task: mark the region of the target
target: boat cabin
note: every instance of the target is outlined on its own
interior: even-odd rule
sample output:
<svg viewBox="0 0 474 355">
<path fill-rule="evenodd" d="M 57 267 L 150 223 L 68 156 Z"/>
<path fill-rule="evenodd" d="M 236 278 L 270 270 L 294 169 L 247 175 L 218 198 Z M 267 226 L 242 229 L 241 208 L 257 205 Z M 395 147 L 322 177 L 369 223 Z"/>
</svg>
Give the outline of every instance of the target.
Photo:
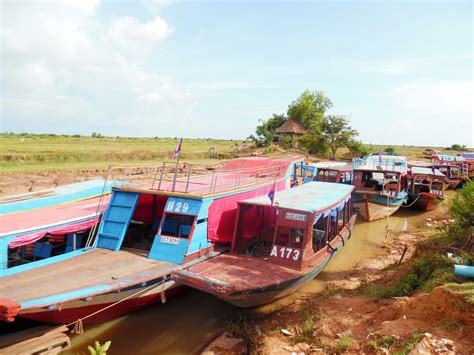
<svg viewBox="0 0 474 355">
<path fill-rule="evenodd" d="M 322 162 L 306 164 L 302 162 L 295 165 L 293 180 L 294 185 L 301 185 L 312 181 L 335 182 L 339 182 L 350 183 L 352 176 L 352 168 L 344 162 L 326 161 L 328 162 Z M 319 175 L 319 171 L 323 171 L 321 178 Z"/>
<path fill-rule="evenodd" d="M 352 180 L 352 167 L 347 165 L 342 166 L 324 167 L 318 168 L 317 172 L 316 181 L 338 183 L 351 184 Z"/>
<path fill-rule="evenodd" d="M 410 172 L 410 180 L 409 193 L 414 194 L 427 193 L 434 194 L 440 197 L 443 197 L 446 186 L 446 176 L 438 170 L 434 168 L 430 169 L 421 167 L 411 167 Z"/>
<path fill-rule="evenodd" d="M 266 196 L 271 189 L 280 190 L 289 187 L 295 163 L 292 158 L 246 158 L 232 160 L 220 171 L 199 171 L 191 165 L 181 178 L 176 171 L 173 180 L 165 180 L 165 173 L 157 172 L 159 181 L 142 185 L 130 185 L 114 189 L 112 198 L 99 229 L 97 247 L 115 250 L 126 250 L 152 259 L 178 264 L 185 263 L 212 251 L 215 244 L 230 244 L 234 229 L 235 217 L 238 200 L 262 195 Z"/>
<path fill-rule="evenodd" d="M 353 164 L 354 173 L 353 174 L 353 184 L 358 192 L 372 192 L 394 197 L 406 192 L 408 187 L 407 174 L 407 162 L 405 157 L 379 156 L 370 156 L 365 159 L 354 159 Z"/>
<path fill-rule="evenodd" d="M 257 258 L 296 269 L 301 269 L 316 262 L 320 251 L 331 247 L 332 242 L 339 237 L 342 229 L 347 225 L 352 215 L 350 199 L 353 186 L 320 182 L 311 182 L 300 187 L 289 190 L 278 192 L 275 203 L 272 205 L 268 197 L 264 196 L 239 202 L 236 228 L 231 249 L 231 254 L 240 254 Z"/>
</svg>

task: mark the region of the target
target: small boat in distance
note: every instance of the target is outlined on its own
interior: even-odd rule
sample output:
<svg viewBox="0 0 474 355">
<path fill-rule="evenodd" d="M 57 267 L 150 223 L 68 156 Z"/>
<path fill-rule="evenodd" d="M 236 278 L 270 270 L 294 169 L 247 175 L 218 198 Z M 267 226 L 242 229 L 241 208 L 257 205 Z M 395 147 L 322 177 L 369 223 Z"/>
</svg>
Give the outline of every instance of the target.
<svg viewBox="0 0 474 355">
<path fill-rule="evenodd" d="M 316 181 L 338 183 L 351 184 L 352 180 L 352 167 L 348 165 L 338 165 L 340 166 L 335 166 L 321 167 L 317 169 Z"/>
<path fill-rule="evenodd" d="M 398 210 L 407 197 L 407 189 L 408 185 L 407 176 L 407 161 L 405 157 L 400 156 L 370 155 L 365 158 L 357 158 L 353 159 L 353 184 L 355 188 L 353 195 L 353 202 L 354 210 L 367 221 L 374 221 L 391 215 Z"/>
<path fill-rule="evenodd" d="M 430 169 L 421 167 L 411 167 L 409 173 L 409 184 L 407 206 L 414 206 L 423 211 L 429 211 L 434 209 L 445 199 L 444 192 L 447 186 L 445 181 L 446 177 L 438 170 L 434 168 Z"/>
<path fill-rule="evenodd" d="M 273 204 L 271 200 L 266 196 L 240 201 L 231 252 L 197 264 L 186 270 L 176 271 L 172 277 L 176 281 L 211 294 L 239 307 L 252 307 L 272 302 L 293 292 L 320 273 L 350 237 L 355 218 L 351 208 L 351 193 L 354 186 L 322 182 L 310 182 L 304 185 L 276 193 Z"/>
</svg>

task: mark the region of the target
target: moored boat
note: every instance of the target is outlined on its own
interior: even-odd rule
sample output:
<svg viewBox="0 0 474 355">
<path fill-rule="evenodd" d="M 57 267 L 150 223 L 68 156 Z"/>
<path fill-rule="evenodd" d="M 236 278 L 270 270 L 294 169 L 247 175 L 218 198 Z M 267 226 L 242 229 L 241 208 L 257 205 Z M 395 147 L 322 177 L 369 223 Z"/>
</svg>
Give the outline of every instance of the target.
<svg viewBox="0 0 474 355">
<path fill-rule="evenodd" d="M 183 287 L 170 278 L 172 272 L 183 269 L 219 254 L 222 246 L 232 241 L 238 200 L 250 198 L 289 188 L 295 164 L 294 158 L 248 158 L 232 160 L 219 171 L 211 171 L 188 165 L 185 169 L 174 163 L 171 171 L 166 164 L 157 170 L 152 180 L 113 188 L 111 200 L 102 218 L 96 238 L 90 247 L 40 261 L 34 268 L 24 265 L 5 271 L 0 280 L 0 320 L 11 321 L 18 317 L 34 319 L 52 323 L 70 323 L 80 319 L 85 323 L 101 322 L 145 307 L 160 302 L 180 291 Z"/>
<path fill-rule="evenodd" d="M 352 167 L 348 165 L 338 165 L 340 166 L 335 166 L 321 167 L 317 169 L 317 175 L 315 181 L 328 182 L 348 184 L 351 184 L 352 180 Z"/>
<path fill-rule="evenodd" d="M 445 199 L 444 192 L 447 186 L 445 182 L 445 175 L 435 168 L 411 167 L 409 173 L 409 184 L 407 206 L 411 206 L 413 205 L 417 208 L 423 211 L 429 211 L 434 209 Z"/>
<path fill-rule="evenodd" d="M 273 202 L 266 196 L 240 201 L 238 210 L 236 226 L 230 253 L 221 255 L 183 270 L 174 272 L 172 278 L 181 283 L 212 294 L 239 307 L 250 307 L 268 303 L 290 294 L 316 276 L 340 250 L 350 236 L 355 217 L 352 213 L 350 198 L 354 186 L 321 182 L 312 182 L 289 190 L 278 192 Z"/>
<path fill-rule="evenodd" d="M 385 156 L 381 155 L 375 156 L 371 155 L 363 159 L 353 159 L 353 184 L 355 188 L 353 195 L 353 203 L 354 211 L 366 220 L 371 221 L 381 219 L 391 215 L 398 210 L 407 197 L 407 161 L 405 157 L 399 156 Z"/>
</svg>

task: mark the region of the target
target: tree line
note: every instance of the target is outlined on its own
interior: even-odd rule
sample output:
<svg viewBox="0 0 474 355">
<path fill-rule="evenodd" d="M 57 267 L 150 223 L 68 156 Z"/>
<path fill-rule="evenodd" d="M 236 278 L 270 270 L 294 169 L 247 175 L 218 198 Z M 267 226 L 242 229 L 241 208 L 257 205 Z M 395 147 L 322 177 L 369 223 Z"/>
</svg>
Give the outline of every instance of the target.
<svg viewBox="0 0 474 355">
<path fill-rule="evenodd" d="M 260 124 L 257 126 L 255 134 L 248 137 L 259 147 L 265 147 L 277 142 L 285 147 L 289 147 L 291 137 L 282 135 L 278 136 L 276 130 L 288 120 L 292 120 L 297 122 L 305 129 L 305 133 L 299 139 L 299 145 L 310 154 L 322 154 L 331 153 L 331 158 L 335 158 L 337 150 L 345 146 L 353 156 L 364 155 L 368 152 L 366 148 L 358 139 L 358 131 L 352 128 L 347 117 L 342 115 L 324 115 L 333 105 L 332 101 L 320 91 L 313 91 L 306 90 L 295 100 L 289 105 L 286 114 L 275 114 L 267 120 L 260 120 Z"/>
</svg>

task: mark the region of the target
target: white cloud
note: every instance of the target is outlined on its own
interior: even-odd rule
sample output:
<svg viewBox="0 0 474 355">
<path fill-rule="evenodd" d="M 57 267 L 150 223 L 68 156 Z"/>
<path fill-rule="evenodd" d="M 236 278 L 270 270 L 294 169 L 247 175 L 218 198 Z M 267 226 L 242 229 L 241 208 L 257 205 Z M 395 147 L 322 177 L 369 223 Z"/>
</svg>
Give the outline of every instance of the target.
<svg viewBox="0 0 474 355">
<path fill-rule="evenodd" d="M 1 110 L 3 130 L 42 132 L 40 131 L 89 133 L 93 131 L 101 131 L 106 134 L 147 134 L 151 131 L 156 131 L 155 135 L 160 134 L 159 129 L 166 129 L 173 118 L 182 118 L 184 123 L 191 118 L 194 105 L 192 95 L 172 78 L 160 75 L 146 68 L 154 50 L 159 49 L 162 42 L 172 34 L 173 28 L 162 18 L 157 16 L 146 22 L 133 17 L 116 17 L 108 24 L 98 15 L 99 1 L 94 0 L 68 1 L 57 1 L 45 2 L 3 2 L 2 10 L 1 58 L 3 78 L 1 82 L 2 102 Z"/>
<path fill-rule="evenodd" d="M 448 146 L 454 143 L 459 143 L 474 146 L 473 118 L 474 114 L 474 84 L 470 81 L 438 81 L 426 79 L 422 79 L 409 82 L 393 89 L 388 96 L 394 109 L 390 115 L 398 131 L 404 132 L 407 141 L 415 141 L 419 144 Z M 393 117 L 395 111 L 397 117 Z"/>
<path fill-rule="evenodd" d="M 142 22 L 133 17 L 128 16 L 117 18 L 112 22 L 108 34 L 115 45 L 123 51 L 136 56 L 146 56 L 152 48 L 171 34 L 173 30 L 165 20 L 157 16 L 152 21 Z"/>
<path fill-rule="evenodd" d="M 361 65 L 361 71 L 364 73 L 378 75 L 394 76 L 398 75 L 409 74 L 414 73 L 417 68 L 415 64 L 413 63 L 402 61 L 396 61 L 392 62 L 364 64 Z"/>
<path fill-rule="evenodd" d="M 424 79 L 409 82 L 394 89 L 390 92 L 390 96 L 394 98 L 400 104 L 402 108 L 408 111 L 429 115 L 449 117 L 464 115 L 473 115 L 473 109 L 474 85 L 472 81 L 436 81 Z"/>
</svg>

